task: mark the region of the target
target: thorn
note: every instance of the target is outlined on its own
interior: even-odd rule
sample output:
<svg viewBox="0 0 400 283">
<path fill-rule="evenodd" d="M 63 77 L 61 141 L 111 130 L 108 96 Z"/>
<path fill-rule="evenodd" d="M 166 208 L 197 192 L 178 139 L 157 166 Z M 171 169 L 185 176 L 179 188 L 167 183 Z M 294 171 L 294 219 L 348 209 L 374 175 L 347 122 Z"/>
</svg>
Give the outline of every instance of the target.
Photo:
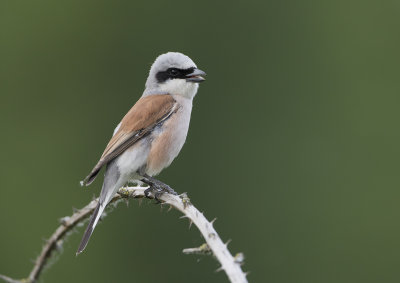
<svg viewBox="0 0 400 283">
<path fill-rule="evenodd" d="M 220 267 L 219 268 L 215 270 L 215 272 L 219 272 L 223 270 L 223 267 L 222 266 Z"/>
<path fill-rule="evenodd" d="M 182 252 L 185 254 L 193 254 L 208 255 L 212 254 L 212 252 L 207 243 L 205 243 L 200 246 L 195 248 L 188 248 L 183 250 Z"/>
<path fill-rule="evenodd" d="M 167 211 L 167 212 L 171 211 L 172 207 L 173 209 L 172 205 L 170 205 Z"/>
<path fill-rule="evenodd" d="M 61 239 L 59 240 L 55 243 L 56 250 L 57 249 L 59 251 L 63 251 L 63 245 L 64 241 Z"/>
<path fill-rule="evenodd" d="M 232 239 L 228 239 L 226 243 L 225 244 L 226 247 L 231 243 Z"/>
<path fill-rule="evenodd" d="M 217 219 L 216 217 L 212 220 L 211 220 L 210 224 L 211 222 L 212 226 Z"/>
<path fill-rule="evenodd" d="M 193 222 L 190 218 L 189 223 L 189 231 L 191 227 L 193 223 Z"/>
<path fill-rule="evenodd" d="M 183 215 L 179 217 L 180 219 L 189 218 L 187 215 Z"/>
<path fill-rule="evenodd" d="M 245 277 L 246 277 L 252 272 L 248 271 L 244 273 Z"/>
<path fill-rule="evenodd" d="M 245 257 L 243 253 L 238 253 L 234 256 L 234 260 L 236 264 L 237 263 L 240 265 L 242 265 L 244 262 Z"/>
<path fill-rule="evenodd" d="M 67 222 L 71 219 L 70 218 L 69 216 L 65 216 L 65 217 L 60 218 L 59 221 L 62 225 L 66 226 Z"/>
<path fill-rule="evenodd" d="M 180 195 L 179 196 L 182 200 L 182 202 L 184 206 L 184 208 L 188 207 L 191 204 L 190 199 L 185 191 L 184 193 L 183 193 Z"/>
<path fill-rule="evenodd" d="M 74 213 L 80 212 L 78 211 L 80 210 L 74 207 L 72 207 L 73 214 Z"/>
<path fill-rule="evenodd" d="M 181 198 L 188 197 L 187 192 L 184 192 L 179 195 L 177 195 Z"/>
</svg>

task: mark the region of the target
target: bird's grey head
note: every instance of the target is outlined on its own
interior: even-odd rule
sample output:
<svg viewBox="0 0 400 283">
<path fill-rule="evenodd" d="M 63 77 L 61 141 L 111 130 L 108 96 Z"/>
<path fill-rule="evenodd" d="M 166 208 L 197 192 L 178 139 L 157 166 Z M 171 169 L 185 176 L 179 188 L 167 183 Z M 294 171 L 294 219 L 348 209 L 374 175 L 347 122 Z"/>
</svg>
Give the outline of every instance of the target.
<svg viewBox="0 0 400 283">
<path fill-rule="evenodd" d="M 146 82 L 146 88 L 144 95 L 167 93 L 173 95 L 177 95 L 190 98 L 193 98 L 197 91 L 199 83 L 205 80 L 203 77 L 205 73 L 197 68 L 196 64 L 187 56 L 181 53 L 175 52 L 168 52 L 157 57 L 157 58 L 151 67 L 149 75 Z"/>
</svg>

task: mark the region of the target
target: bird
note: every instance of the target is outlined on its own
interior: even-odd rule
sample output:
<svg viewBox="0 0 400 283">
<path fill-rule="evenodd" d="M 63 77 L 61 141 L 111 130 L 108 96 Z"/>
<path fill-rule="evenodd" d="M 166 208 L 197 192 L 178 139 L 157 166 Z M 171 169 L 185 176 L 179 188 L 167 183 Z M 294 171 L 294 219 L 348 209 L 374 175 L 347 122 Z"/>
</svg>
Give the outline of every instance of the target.
<svg viewBox="0 0 400 283">
<path fill-rule="evenodd" d="M 129 182 L 141 181 L 151 186 L 145 192 L 147 197 L 151 189 L 156 197 L 165 192 L 176 194 L 170 187 L 153 177 L 161 172 L 164 168 L 168 167 L 177 156 L 182 148 L 187 136 L 191 115 L 193 100 L 199 88 L 199 83 L 205 81 L 205 72 L 199 69 L 192 59 L 180 52 L 168 52 L 158 56 L 151 66 L 145 85 L 145 89 L 141 97 L 127 113 L 116 127 L 110 140 L 98 162 L 90 173 L 80 184 L 88 187 L 95 179 L 102 167 L 106 167 L 103 183 L 98 203 L 90 219 L 89 223 L 78 248 L 76 255 L 80 254 L 86 247 L 93 232 L 103 212 L 107 205 L 119 189 Z"/>
</svg>

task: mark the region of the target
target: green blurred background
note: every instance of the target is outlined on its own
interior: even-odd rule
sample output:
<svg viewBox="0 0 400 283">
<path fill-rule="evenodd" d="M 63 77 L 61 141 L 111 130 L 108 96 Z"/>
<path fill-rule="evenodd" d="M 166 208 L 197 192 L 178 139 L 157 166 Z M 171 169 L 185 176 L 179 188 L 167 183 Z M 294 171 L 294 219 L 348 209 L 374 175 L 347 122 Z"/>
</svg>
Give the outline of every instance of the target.
<svg viewBox="0 0 400 283">
<path fill-rule="evenodd" d="M 71 214 L 73 207 L 80 208 L 100 192 L 101 177 L 88 189 L 79 188 L 78 183 L 96 163 L 116 125 L 142 93 L 149 68 L 156 56 L 167 51 L 179 51 L 188 55 L 209 75 L 195 99 L 188 139 L 179 157 L 159 177 L 179 192 L 188 192 L 193 202 L 210 219 L 217 217 L 216 228 L 224 240 L 233 239 L 230 248 L 233 253 L 244 252 L 246 260 L 243 270 L 250 271 L 249 282 L 400 282 L 399 173 L 400 34 L 399 1 L 79 1 L 0 1 L 0 119 L 1 131 L 0 152 L 2 164 L 0 175 L 0 273 L 17 278 L 26 277 L 45 240 L 58 225 L 58 218 Z M 83 232 L 82 227 L 68 238 L 58 259 L 42 276 L 42 282 L 227 282 L 226 274 L 214 272 L 219 266 L 212 257 L 181 255 L 182 248 L 198 246 L 203 242 L 196 228 L 188 229 L 188 220 L 180 220 L 177 212 L 160 212 L 160 208 L 147 201 L 139 207 L 137 201 L 131 201 L 129 207 L 120 204 L 97 228 L 85 253 L 75 258 L 75 252 Z"/>
</svg>

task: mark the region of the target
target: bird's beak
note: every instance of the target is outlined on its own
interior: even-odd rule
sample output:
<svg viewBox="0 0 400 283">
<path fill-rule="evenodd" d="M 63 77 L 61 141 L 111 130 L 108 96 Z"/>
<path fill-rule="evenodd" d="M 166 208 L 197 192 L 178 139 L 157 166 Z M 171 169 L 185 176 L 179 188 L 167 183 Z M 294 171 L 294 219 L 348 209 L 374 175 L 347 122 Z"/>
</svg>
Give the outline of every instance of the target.
<svg viewBox="0 0 400 283">
<path fill-rule="evenodd" d="M 206 75 L 206 73 L 205 72 L 199 69 L 195 68 L 191 73 L 186 75 L 186 81 L 191 82 L 199 83 L 205 81 L 205 78 L 201 77 Z"/>
</svg>

